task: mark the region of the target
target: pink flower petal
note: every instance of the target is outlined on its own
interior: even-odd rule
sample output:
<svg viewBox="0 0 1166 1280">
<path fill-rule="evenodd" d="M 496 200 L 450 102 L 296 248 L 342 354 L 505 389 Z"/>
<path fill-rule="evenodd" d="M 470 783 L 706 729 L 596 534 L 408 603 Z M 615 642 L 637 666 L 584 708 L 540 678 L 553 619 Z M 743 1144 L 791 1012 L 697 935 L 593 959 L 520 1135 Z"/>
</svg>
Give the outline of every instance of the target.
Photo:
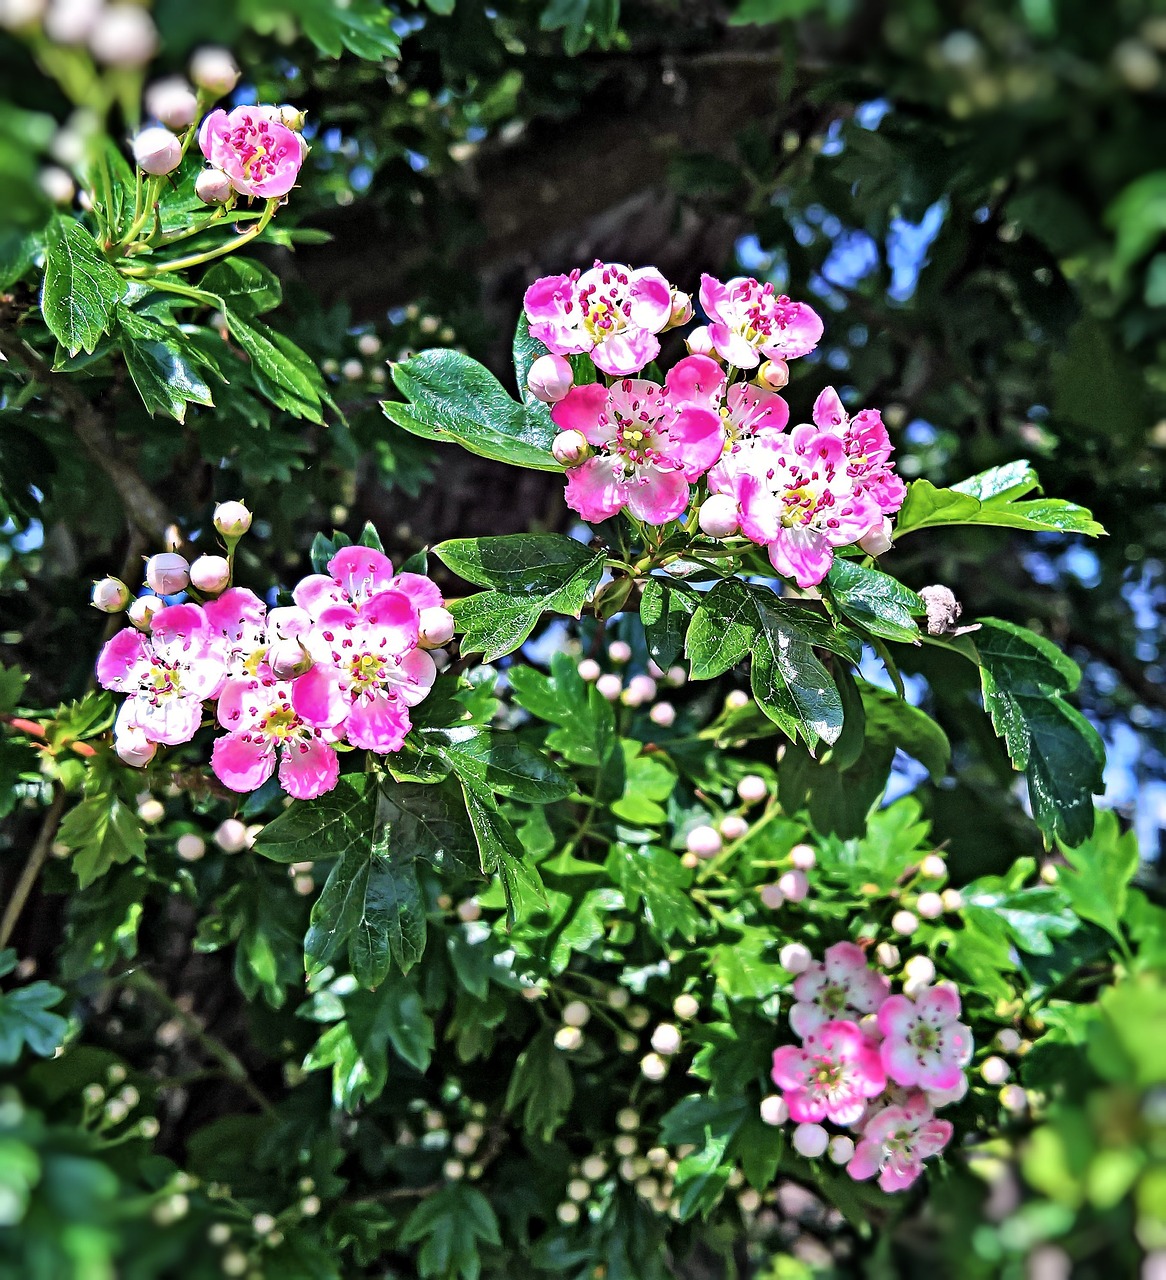
<svg viewBox="0 0 1166 1280">
<path fill-rule="evenodd" d="M 96 669 L 98 681 L 105 688 L 120 692 L 132 692 L 137 690 L 143 672 L 149 665 L 149 653 L 144 636 L 136 628 L 128 627 L 117 632 L 103 647 L 99 656 Z"/>
<path fill-rule="evenodd" d="M 346 736 L 352 745 L 382 754 L 399 750 L 411 726 L 407 710 L 404 705 L 381 694 L 377 694 L 367 700 L 353 705 L 346 723 Z"/>
<path fill-rule="evenodd" d="M 307 611 L 311 616 L 316 617 L 327 608 L 347 603 L 342 586 L 328 575 L 313 574 L 302 579 L 293 590 L 293 598 L 297 606 Z"/>
<path fill-rule="evenodd" d="M 597 367 L 607 374 L 618 377 L 630 376 L 640 371 L 660 354 L 660 342 L 653 333 L 639 329 L 626 329 L 600 341 L 591 352 L 592 359 Z"/>
<path fill-rule="evenodd" d="M 677 518 L 687 507 L 690 489 L 682 471 L 669 472 L 646 467 L 639 474 L 640 478 L 627 486 L 627 506 L 636 517 L 651 525 L 659 526 Z"/>
<path fill-rule="evenodd" d="M 329 573 L 353 602 L 361 602 L 388 588 L 393 579 L 393 566 L 387 556 L 372 548 L 349 546 L 339 550 L 328 563 Z"/>
<path fill-rule="evenodd" d="M 718 409 L 724 390 L 725 374 L 721 367 L 715 360 L 703 355 L 691 355 L 680 360 L 671 368 L 665 380 L 666 393 L 670 402 L 677 406 L 688 403 L 712 410 Z"/>
<path fill-rule="evenodd" d="M 685 477 L 693 482 L 720 458 L 724 450 L 725 436 L 722 418 L 710 409 L 692 405 L 681 408 L 668 428 L 669 444 L 667 455 L 671 460 L 681 464 Z"/>
<path fill-rule="evenodd" d="M 408 706 L 416 706 L 426 698 L 436 679 L 437 669 L 431 654 L 423 650 L 417 649 L 405 655 L 402 659 L 399 669 L 401 682 L 394 685 L 397 697 Z"/>
<path fill-rule="evenodd" d="M 792 577 L 800 588 L 804 589 L 817 585 L 827 576 L 833 561 L 833 550 L 826 535 L 812 528 L 781 528 L 769 548 L 769 559 L 778 573 L 787 577 Z"/>
<path fill-rule="evenodd" d="M 653 333 L 659 332 L 670 320 L 672 308 L 671 290 L 664 276 L 656 268 L 643 268 L 630 273 L 628 292 L 628 318 L 633 325 Z"/>
<path fill-rule="evenodd" d="M 879 1048 L 881 1060 L 887 1075 L 898 1084 L 906 1086 L 920 1085 L 920 1068 L 917 1051 L 903 1039 L 888 1039 L 883 1041 Z"/>
<path fill-rule="evenodd" d="M 565 498 L 567 506 L 578 513 L 586 522 L 597 522 L 608 518 L 624 507 L 627 497 L 627 486 L 615 477 L 622 470 L 617 461 L 605 456 L 590 458 L 581 465 L 568 471 Z"/>
<path fill-rule="evenodd" d="M 362 608 L 361 617 L 363 625 L 376 639 L 376 645 L 379 651 L 395 654 L 403 654 L 416 645 L 418 637 L 418 611 L 408 596 L 398 590 L 383 590 L 372 596 Z"/>
<path fill-rule="evenodd" d="M 444 599 L 440 590 L 434 582 L 427 576 L 406 572 L 397 574 L 390 584 L 391 588 L 404 594 L 410 599 L 418 612 L 425 608 L 444 606 Z"/>
<path fill-rule="evenodd" d="M 174 745 L 190 741 L 200 726 L 202 715 L 202 698 L 196 695 L 183 694 L 169 696 L 151 702 L 141 697 L 136 697 L 135 722 L 152 741 L 168 745 Z"/>
<path fill-rule="evenodd" d="M 938 1025 L 958 1019 L 961 1009 L 960 999 L 954 987 L 945 983 L 932 987 L 918 995 L 915 1004 L 918 1017 L 934 1025 Z"/>
<path fill-rule="evenodd" d="M 814 423 L 823 430 L 829 430 L 849 422 L 849 418 L 834 387 L 828 386 L 819 395 L 814 404 L 812 414 Z"/>
<path fill-rule="evenodd" d="M 881 1146 L 877 1143 L 865 1139 L 857 1144 L 854 1154 L 846 1167 L 847 1173 L 855 1180 L 865 1180 L 873 1177 L 878 1173 L 881 1160 Z"/>
<path fill-rule="evenodd" d="M 282 749 L 279 770 L 280 783 L 287 794 L 297 799 L 313 799 L 333 789 L 339 777 L 339 761 L 336 751 L 331 745 L 316 738 L 288 742 Z"/>
<path fill-rule="evenodd" d="M 550 415 L 552 420 L 560 430 L 578 430 L 593 446 L 601 447 L 614 437 L 614 428 L 605 423 L 600 427 L 600 418 L 607 403 L 608 391 L 601 382 L 573 386 L 566 396 L 551 408 Z"/>
<path fill-rule="evenodd" d="M 901 995 L 894 995 L 888 997 L 879 1008 L 877 1018 L 879 1027 L 885 1037 L 902 1038 L 907 1036 L 918 1021 L 915 1005 L 908 997 Z"/>
<path fill-rule="evenodd" d="M 337 672 L 332 668 L 316 665 L 304 675 L 295 680 L 292 685 L 292 705 L 297 714 L 310 725 L 336 727 L 342 723 L 349 711 L 351 705 L 344 695 Z"/>
<path fill-rule="evenodd" d="M 224 785 L 235 791 L 244 793 L 256 790 L 266 782 L 275 769 L 275 754 L 271 742 L 252 735 L 230 733 L 217 739 L 212 748 L 211 763 L 214 773 Z"/>
<path fill-rule="evenodd" d="M 804 1050 L 796 1046 L 786 1045 L 775 1050 L 773 1054 L 771 1076 L 776 1085 L 784 1089 L 798 1089 L 804 1082 L 804 1070 L 807 1059 Z"/>
</svg>

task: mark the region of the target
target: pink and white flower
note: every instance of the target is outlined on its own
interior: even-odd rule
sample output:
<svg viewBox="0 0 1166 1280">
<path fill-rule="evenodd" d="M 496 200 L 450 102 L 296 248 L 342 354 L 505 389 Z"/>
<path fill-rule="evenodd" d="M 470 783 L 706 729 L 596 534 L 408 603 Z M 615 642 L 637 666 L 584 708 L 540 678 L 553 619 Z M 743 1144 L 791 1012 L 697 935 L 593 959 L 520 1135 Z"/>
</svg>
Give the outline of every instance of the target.
<svg viewBox="0 0 1166 1280">
<path fill-rule="evenodd" d="M 675 405 L 692 404 L 713 410 L 721 415 L 729 444 L 751 439 L 766 432 L 782 432 L 789 420 L 789 407 L 785 400 L 774 392 L 746 383 L 736 382 L 726 387 L 726 373 L 715 360 L 703 355 L 690 355 L 673 365 L 664 382 L 669 400 Z"/>
<path fill-rule="evenodd" d="M 786 360 L 806 355 L 815 348 L 823 333 L 823 322 L 811 307 L 778 294 L 771 282 L 762 283 L 753 278 L 737 277 L 723 283 L 706 274 L 701 277 L 700 302 L 709 319 L 708 336 L 714 350 L 731 365 L 745 369 L 756 368 L 761 358 Z"/>
<path fill-rule="evenodd" d="M 531 335 L 544 344 L 554 355 L 589 354 L 599 370 L 621 378 L 638 372 L 660 353 L 658 335 L 669 323 L 673 307 L 671 286 L 656 268 L 633 269 L 620 264 L 606 264 L 597 260 L 590 270 L 540 278 L 530 285 L 524 296 L 524 306 Z"/>
<path fill-rule="evenodd" d="M 906 485 L 894 472 L 894 463 L 889 460 L 894 450 L 879 410 L 863 410 L 851 417 L 846 411 L 833 387 L 827 387 L 820 393 L 813 407 L 813 421 L 820 429 L 838 437 L 842 442 L 847 461 L 847 472 L 853 480 L 857 492 L 867 494 L 873 499 L 882 515 L 887 516 L 898 511 L 906 497 Z"/>
<path fill-rule="evenodd" d="M 880 1188 L 888 1193 L 908 1188 L 921 1175 L 924 1159 L 939 1153 L 950 1141 L 953 1131 L 951 1123 L 935 1117 L 925 1097 L 917 1094 L 901 1105 L 887 1107 L 869 1121 L 846 1170 L 854 1180 L 866 1180 L 878 1174 Z"/>
<path fill-rule="evenodd" d="M 566 503 L 588 521 L 604 520 L 627 506 L 634 516 L 652 525 L 662 525 L 680 515 L 688 505 L 691 484 L 721 456 L 725 438 L 720 416 L 710 409 L 689 403 L 675 405 L 660 385 L 649 380 L 624 378 L 609 389 L 599 384 L 576 385 L 550 412 L 561 431 L 578 431 L 598 453 L 568 472 Z"/>
<path fill-rule="evenodd" d="M 850 1021 L 832 1020 L 822 1023 L 806 1036 L 802 1046 L 783 1045 L 773 1053 L 772 1079 L 781 1088 L 792 1119 L 798 1122 L 817 1122 L 826 1119 L 841 1125 L 851 1125 L 862 1116 L 868 1099 L 881 1094 L 887 1081 L 878 1052 L 856 1024 Z"/>
<path fill-rule="evenodd" d="M 952 985 L 941 983 L 925 990 L 914 1000 L 903 995 L 889 996 L 878 1010 L 878 1024 L 884 1038 L 880 1048 L 883 1063 L 889 1076 L 901 1085 L 944 1091 L 956 1087 L 973 1051 L 973 1040 L 969 1028 L 958 1021 L 961 1010 L 960 997 Z"/>
<path fill-rule="evenodd" d="M 217 637 L 201 607 L 190 604 L 165 606 L 151 617 L 149 635 L 130 627 L 118 632 L 104 645 L 97 663 L 97 678 L 102 687 L 131 695 L 119 714 L 119 734 L 136 727 L 150 741 L 171 745 L 189 741 L 200 727 L 203 701 L 215 697 L 227 672 Z"/>
<path fill-rule="evenodd" d="M 226 174 L 238 194 L 265 199 L 279 198 L 287 194 L 295 184 L 304 156 L 299 136 L 279 121 L 271 119 L 263 108 L 240 106 L 228 112 L 220 108 L 211 112 L 199 128 L 198 141 L 203 154 L 214 167 Z"/>
<path fill-rule="evenodd" d="M 444 606 L 444 600 L 438 587 L 426 576 L 413 573 L 394 574 L 391 560 L 380 551 L 362 546 L 349 546 L 338 551 L 328 563 L 328 573 L 308 575 L 292 590 L 295 603 L 314 619 L 318 619 L 324 610 L 339 605 L 347 605 L 358 612 L 375 597 L 385 590 L 394 590 L 409 597 L 418 613 L 421 609 Z"/>
<path fill-rule="evenodd" d="M 254 676 L 267 643 L 266 625 L 267 611 L 265 604 L 250 589 L 234 587 L 227 590 L 214 600 L 207 601 L 202 608 L 211 629 L 217 639 L 218 648 L 227 673 L 232 676 Z"/>
<path fill-rule="evenodd" d="M 878 1009 L 889 996 L 890 980 L 868 967 L 862 949 L 852 942 L 839 942 L 827 949 L 823 960 L 798 975 L 792 988 L 797 1001 L 790 1010 L 790 1025 L 795 1033 L 803 1038 L 828 1021 L 839 1019 L 857 1019 Z"/>
<path fill-rule="evenodd" d="M 279 680 L 264 666 L 256 677 L 229 679 L 218 700 L 217 719 L 228 732 L 215 741 L 210 762 L 216 775 L 227 787 L 239 792 L 251 792 L 261 787 L 278 767 L 281 787 L 296 799 L 312 799 L 334 788 L 339 775 L 339 761 L 333 744 L 335 733 L 307 723 L 292 706 L 293 684 Z"/>
</svg>

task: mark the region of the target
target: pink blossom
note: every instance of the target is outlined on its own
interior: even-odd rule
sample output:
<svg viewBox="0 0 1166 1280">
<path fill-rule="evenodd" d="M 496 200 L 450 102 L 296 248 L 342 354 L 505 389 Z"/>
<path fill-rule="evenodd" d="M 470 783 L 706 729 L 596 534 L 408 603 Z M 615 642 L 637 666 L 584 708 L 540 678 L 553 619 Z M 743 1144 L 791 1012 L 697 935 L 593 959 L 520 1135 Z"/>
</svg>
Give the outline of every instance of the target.
<svg viewBox="0 0 1166 1280">
<path fill-rule="evenodd" d="M 737 277 L 723 283 L 706 274 L 701 277 L 700 302 L 711 322 L 708 327 L 710 341 L 717 353 L 731 365 L 745 369 L 755 368 L 761 357 L 786 360 L 806 355 L 815 348 L 823 332 L 822 320 L 809 306 L 778 294 L 771 282 L 763 284 L 752 278 Z"/>
<path fill-rule="evenodd" d="M 579 431 L 598 453 L 568 472 L 566 504 L 588 521 L 604 520 L 627 506 L 634 516 L 652 525 L 662 525 L 682 514 L 688 504 L 691 484 L 722 454 L 724 434 L 719 416 L 713 410 L 688 403 L 675 406 L 658 383 L 642 379 L 624 378 L 609 389 L 599 384 L 576 386 L 551 411 L 551 417 L 562 431 Z"/>
<path fill-rule="evenodd" d="M 767 431 L 737 447 L 715 470 L 710 482 L 738 499 L 742 534 L 768 549 L 770 561 L 779 574 L 793 578 L 803 588 L 815 585 L 825 577 L 832 563 L 834 548 L 854 543 L 881 517 L 874 500 L 857 489 L 849 473 L 842 440 L 805 423 L 784 434 Z"/>
<path fill-rule="evenodd" d="M 218 651 L 228 674 L 232 676 L 255 676 L 257 663 L 267 643 L 266 628 L 267 612 L 265 604 L 249 589 L 235 587 L 227 590 L 215 599 L 207 601 L 202 607 L 210 628 L 216 638 Z"/>
<path fill-rule="evenodd" d="M 606 264 L 597 260 L 590 270 L 540 278 L 527 288 L 523 302 L 531 334 L 557 356 L 588 353 L 598 368 L 611 376 L 624 377 L 638 372 L 659 354 L 660 346 L 657 336 L 669 323 L 673 305 L 670 285 L 656 268 L 633 269 L 619 264 Z"/>
<path fill-rule="evenodd" d="M 268 118 L 261 108 L 239 106 L 228 112 L 222 109 L 211 112 L 199 128 L 199 146 L 207 160 L 229 177 L 235 190 L 242 195 L 270 199 L 285 196 L 295 184 L 304 157 L 299 136 L 283 124 Z"/>
<path fill-rule="evenodd" d="M 119 714 L 120 733 L 136 727 L 151 741 L 171 745 L 189 741 L 200 726 L 203 700 L 215 697 L 227 671 L 214 632 L 202 608 L 191 603 L 163 607 L 151 618 L 149 635 L 130 627 L 117 632 L 103 648 L 97 663 L 97 678 L 103 687 L 131 695 Z"/>
<path fill-rule="evenodd" d="M 846 1170 L 853 1179 L 864 1180 L 879 1174 L 879 1185 L 886 1193 L 903 1190 L 912 1184 L 922 1172 L 923 1160 L 940 1152 L 951 1139 L 953 1128 L 950 1122 L 936 1119 L 925 1097 L 916 1093 L 904 1104 L 887 1107 L 869 1121 Z"/>
<path fill-rule="evenodd" d="M 292 684 L 276 679 L 265 666 L 257 677 L 229 679 L 219 698 L 217 712 L 219 723 L 229 731 L 212 746 L 211 764 L 216 775 L 227 787 L 239 792 L 255 791 L 274 773 L 278 756 L 280 784 L 287 793 L 297 799 L 312 799 L 334 788 L 339 776 L 339 764 L 332 731 L 309 725 L 292 706 Z"/>
<path fill-rule="evenodd" d="M 789 407 L 785 400 L 774 392 L 750 384 L 737 382 L 726 387 L 726 376 L 720 365 L 710 357 L 698 354 L 683 358 L 674 365 L 666 377 L 665 386 L 668 397 L 674 405 L 692 404 L 718 412 L 722 418 L 729 442 L 749 439 L 769 431 L 780 432 L 789 422 Z"/>
<path fill-rule="evenodd" d="M 900 1085 L 947 1091 L 956 1085 L 973 1052 L 973 1040 L 969 1028 L 958 1021 L 961 1009 L 960 999 L 953 985 L 943 983 L 924 990 L 914 1001 L 903 995 L 890 996 L 878 1010 L 878 1025 L 884 1037 L 880 1050 L 888 1075 Z"/>
<path fill-rule="evenodd" d="M 889 979 L 869 968 L 861 948 L 850 942 L 839 942 L 827 949 L 822 961 L 798 975 L 792 989 L 797 1002 L 790 1010 L 790 1026 L 797 1035 L 804 1038 L 825 1022 L 839 1018 L 857 1018 L 877 1010 L 889 994 Z"/>
<path fill-rule="evenodd" d="M 407 596 L 418 612 L 423 609 L 444 606 L 444 600 L 438 587 L 427 576 L 411 573 L 394 574 L 391 562 L 381 551 L 361 546 L 349 546 L 338 551 L 328 563 L 328 573 L 308 575 L 293 590 L 294 603 L 314 618 L 319 618 L 324 610 L 339 605 L 347 605 L 358 612 L 381 592 L 391 589 Z"/>
<path fill-rule="evenodd" d="M 894 474 L 894 463 L 890 461 L 893 448 L 879 410 L 863 410 L 852 417 L 848 415 L 833 387 L 827 387 L 820 393 L 813 407 L 813 420 L 820 429 L 838 437 L 843 443 L 848 474 L 854 481 L 856 492 L 868 494 L 877 505 L 882 515 L 890 515 L 900 510 L 906 495 L 906 487 L 901 478 Z"/>
<path fill-rule="evenodd" d="M 821 1024 L 805 1037 L 803 1046 L 783 1046 L 774 1051 L 772 1078 L 781 1089 L 792 1119 L 798 1122 L 816 1122 L 827 1119 L 841 1125 L 853 1124 L 864 1112 L 867 1099 L 881 1094 L 887 1081 L 878 1052 L 854 1022 L 831 1020 Z"/>
<path fill-rule="evenodd" d="M 299 635 L 316 664 L 292 686 L 292 706 L 308 724 L 344 732 L 352 745 L 381 753 L 399 750 L 411 726 L 407 709 L 425 699 L 437 674 L 433 658 L 418 647 L 418 612 L 412 600 L 400 590 L 393 589 L 382 591 L 364 602 L 360 610 L 346 603 L 324 608 L 310 630 Z"/>
</svg>

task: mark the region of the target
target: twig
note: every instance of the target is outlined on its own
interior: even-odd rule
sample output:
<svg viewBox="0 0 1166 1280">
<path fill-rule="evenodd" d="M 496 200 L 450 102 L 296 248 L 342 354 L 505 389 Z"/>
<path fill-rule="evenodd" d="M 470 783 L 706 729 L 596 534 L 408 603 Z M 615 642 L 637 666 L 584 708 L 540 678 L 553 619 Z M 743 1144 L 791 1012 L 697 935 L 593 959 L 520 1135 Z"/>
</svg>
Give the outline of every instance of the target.
<svg viewBox="0 0 1166 1280">
<path fill-rule="evenodd" d="M 51 849 L 66 803 L 66 793 L 59 783 L 55 787 L 55 794 L 21 875 L 5 908 L 0 925 L 0 949 L 6 946 L 14 930 L 20 915 Z"/>
</svg>

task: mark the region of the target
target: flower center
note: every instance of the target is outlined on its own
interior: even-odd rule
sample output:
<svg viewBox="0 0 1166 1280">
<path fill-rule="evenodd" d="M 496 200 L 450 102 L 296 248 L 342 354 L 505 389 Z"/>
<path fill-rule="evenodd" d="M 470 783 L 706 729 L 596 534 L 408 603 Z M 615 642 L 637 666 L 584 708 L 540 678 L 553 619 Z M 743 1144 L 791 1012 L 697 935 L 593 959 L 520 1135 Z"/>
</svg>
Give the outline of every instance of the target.
<svg viewBox="0 0 1166 1280">
<path fill-rule="evenodd" d="M 266 715 L 261 724 L 261 733 L 280 742 L 299 736 L 301 725 L 300 718 L 288 704 L 281 704 Z"/>
</svg>

